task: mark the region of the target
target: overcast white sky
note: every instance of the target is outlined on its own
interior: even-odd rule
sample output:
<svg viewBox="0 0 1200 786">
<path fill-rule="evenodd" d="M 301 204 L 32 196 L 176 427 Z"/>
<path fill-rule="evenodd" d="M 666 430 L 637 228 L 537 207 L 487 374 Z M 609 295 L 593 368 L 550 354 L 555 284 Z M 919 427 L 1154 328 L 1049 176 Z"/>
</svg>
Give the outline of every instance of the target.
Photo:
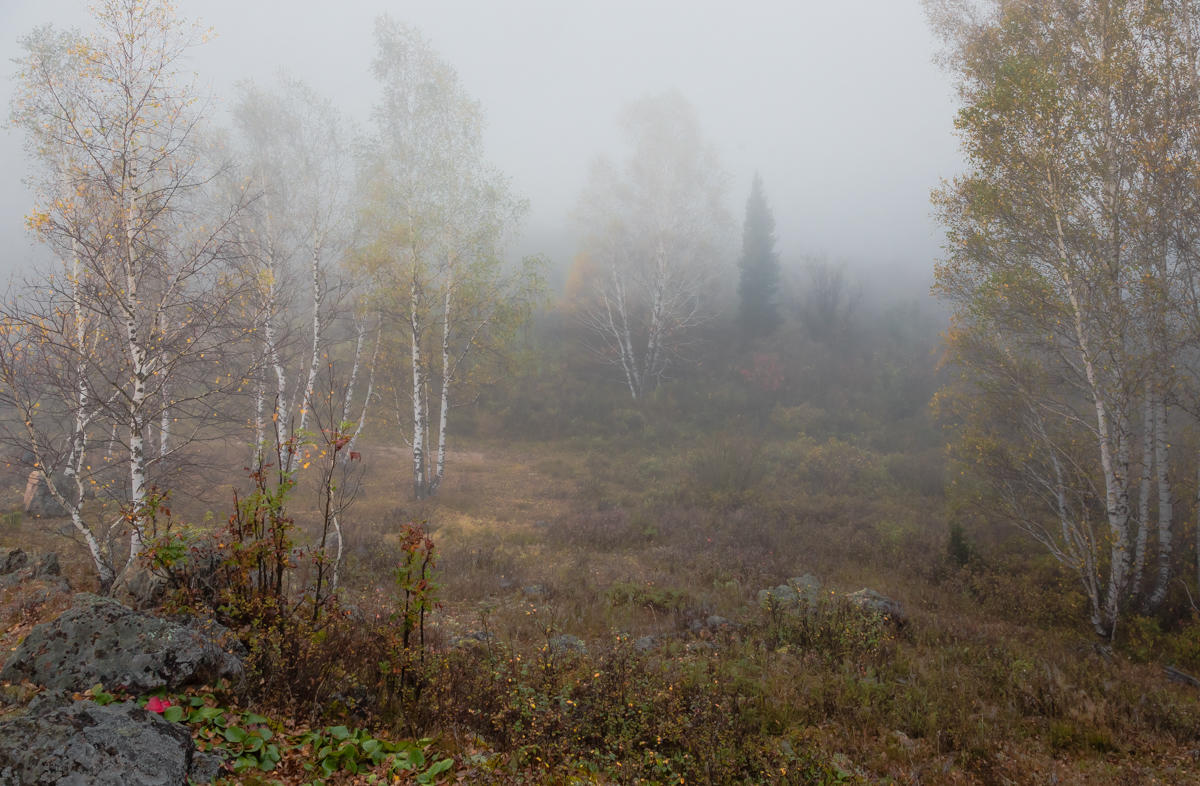
<svg viewBox="0 0 1200 786">
<path fill-rule="evenodd" d="M 929 189 L 962 167 L 952 129 L 954 105 L 950 79 L 931 62 L 935 47 L 918 0 L 743 0 L 737 3 L 700 0 L 320 0 L 176 0 L 181 16 L 214 26 L 219 37 L 194 51 L 194 67 L 220 101 L 231 102 L 236 81 L 250 77 L 267 84 L 281 67 L 334 99 L 347 114 L 364 124 L 376 91 L 370 72 L 373 17 L 383 12 L 421 28 L 437 50 L 456 67 L 466 88 L 485 107 L 489 153 L 532 206 L 518 250 L 547 253 L 560 265 L 575 251 L 569 217 L 591 161 L 599 152 L 620 153 L 617 115 L 626 102 L 676 87 L 696 106 L 704 130 L 732 178 L 730 207 L 740 219 L 753 171 L 760 170 L 778 223 L 779 249 L 786 261 L 817 252 L 924 282 L 940 247 L 941 233 L 931 218 Z M 6 278 L 35 254 L 22 225 L 31 200 L 20 181 L 28 172 L 20 134 L 7 126 L 0 133 L 0 272 Z M 0 0 L 0 102 L 6 119 L 19 36 L 42 23 L 88 28 L 85 0 Z"/>
</svg>

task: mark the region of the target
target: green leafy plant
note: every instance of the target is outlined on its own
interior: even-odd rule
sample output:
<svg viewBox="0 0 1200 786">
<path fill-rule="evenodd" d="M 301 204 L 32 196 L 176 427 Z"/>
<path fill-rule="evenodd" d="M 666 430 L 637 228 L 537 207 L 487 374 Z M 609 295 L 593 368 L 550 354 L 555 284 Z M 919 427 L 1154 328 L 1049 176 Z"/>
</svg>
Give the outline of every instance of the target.
<svg viewBox="0 0 1200 786">
<path fill-rule="evenodd" d="M 212 695 L 179 698 L 175 703 L 160 702 L 161 714 L 168 721 L 185 723 L 190 726 L 199 750 L 217 753 L 230 762 L 235 773 L 250 770 L 269 772 L 280 763 L 283 753 L 267 717 L 251 712 L 242 712 L 215 705 Z M 152 697 L 145 702 L 148 707 L 157 697 Z"/>
<path fill-rule="evenodd" d="M 342 724 L 311 731 L 299 737 L 298 746 L 312 750 L 312 760 L 304 765 L 306 770 L 327 778 L 339 772 L 355 774 L 384 767 L 387 773 L 414 773 L 418 783 L 433 783 L 438 776 L 453 767 L 453 759 L 430 761 L 426 753 L 430 740 L 392 742 L 376 738 L 363 729 L 352 730 Z"/>
<path fill-rule="evenodd" d="M 321 782 L 337 773 L 407 774 L 422 784 L 430 784 L 455 765 L 452 758 L 436 758 L 429 753 L 430 739 L 390 741 L 377 738 L 364 729 L 352 729 L 344 725 L 330 726 L 294 734 L 277 734 L 270 719 L 251 711 L 242 711 L 218 705 L 213 694 L 173 697 L 158 694 L 140 698 L 139 704 L 148 710 L 161 714 L 164 720 L 189 725 L 198 750 L 220 754 L 235 774 L 273 771 L 285 757 L 298 756 L 305 758 L 303 766 Z M 103 704 L 116 700 L 98 685 L 88 691 L 92 699 Z"/>
</svg>

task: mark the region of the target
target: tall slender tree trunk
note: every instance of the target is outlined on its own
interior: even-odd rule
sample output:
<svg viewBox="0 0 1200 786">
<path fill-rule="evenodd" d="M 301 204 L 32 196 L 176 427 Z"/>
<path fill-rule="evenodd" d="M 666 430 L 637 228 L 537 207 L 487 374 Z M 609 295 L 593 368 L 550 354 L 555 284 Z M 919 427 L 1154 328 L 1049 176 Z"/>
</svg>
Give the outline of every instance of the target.
<svg viewBox="0 0 1200 786">
<path fill-rule="evenodd" d="M 64 469 L 65 474 L 75 487 L 75 498 L 69 503 L 59 492 L 51 477 L 47 475 L 45 480 L 51 493 L 69 514 L 74 528 L 83 539 L 98 576 L 101 592 L 108 592 L 116 578 L 113 569 L 92 529 L 83 518 L 82 508 L 86 493 L 82 476 L 87 448 L 87 433 L 91 420 L 88 413 L 89 399 L 84 358 L 87 351 L 86 319 L 83 310 L 80 281 L 83 272 L 76 244 L 73 240 L 72 273 L 70 282 L 75 333 L 76 350 L 79 354 L 76 370 L 77 378 L 75 408 L 70 457 Z M 29 435 L 36 448 L 36 435 L 30 426 Z M 45 468 L 39 456 L 38 465 Z"/>
<path fill-rule="evenodd" d="M 668 285 L 666 272 L 666 251 L 661 239 L 655 248 L 655 267 L 652 302 L 646 352 L 643 359 L 641 376 L 644 382 L 644 387 L 656 387 L 660 370 L 659 361 L 664 329 L 664 302 Z"/>
<path fill-rule="evenodd" d="M 1142 453 L 1142 471 L 1138 503 L 1138 527 L 1135 542 L 1134 560 L 1130 578 L 1131 596 L 1137 596 L 1141 592 L 1149 533 L 1151 527 L 1150 515 L 1153 475 L 1154 439 L 1155 430 L 1154 425 L 1155 412 L 1152 387 L 1148 382 L 1146 389 L 1143 414 Z"/>
<path fill-rule="evenodd" d="M 257 467 L 262 462 L 265 439 L 265 387 L 261 374 L 256 374 L 255 385 L 254 410 L 255 414 L 254 425 L 254 443 L 251 467 Z"/>
<path fill-rule="evenodd" d="M 161 348 L 161 344 L 165 339 L 167 329 L 165 308 L 160 305 L 157 322 L 160 346 L 158 364 L 160 373 L 162 377 L 159 384 L 161 399 L 161 407 L 159 427 L 159 449 L 158 454 L 160 458 L 166 458 L 170 448 L 170 435 L 171 409 L 169 397 L 169 384 L 165 359 L 165 354 Z"/>
<path fill-rule="evenodd" d="M 430 495 L 435 495 L 444 476 L 445 467 L 448 414 L 450 403 L 450 391 L 452 374 L 450 352 L 451 314 L 453 282 L 452 277 L 447 283 L 443 304 L 443 331 L 441 353 L 441 361 L 442 375 L 439 407 L 438 446 L 435 470 L 430 485 Z"/>
<path fill-rule="evenodd" d="M 128 419 L 129 438 L 130 508 L 139 512 L 145 500 L 147 485 L 144 412 L 147 396 L 146 384 L 151 371 L 146 348 L 139 334 L 137 319 L 139 274 L 135 243 L 136 193 L 128 189 L 129 195 L 125 217 L 126 264 L 125 319 L 127 347 L 132 369 L 132 386 L 126 411 Z M 130 551 L 126 570 L 135 563 L 143 548 L 142 522 L 136 514 L 131 517 Z"/>
<path fill-rule="evenodd" d="M 425 384 L 420 345 L 422 316 L 419 312 L 419 290 L 415 272 L 410 291 L 410 313 L 412 384 L 413 428 L 412 444 L 414 493 L 417 499 L 422 499 L 425 495 L 426 458 L 424 436 L 427 429 L 424 401 L 424 392 Z"/>
<path fill-rule="evenodd" d="M 642 396 L 642 380 L 639 371 L 632 339 L 625 286 L 618 272 L 614 269 L 609 273 L 613 290 L 611 296 L 608 292 L 604 292 L 605 315 L 611 335 L 616 339 L 621 363 L 632 398 L 637 401 Z"/>
<path fill-rule="evenodd" d="M 344 460 L 348 461 L 367 420 L 370 405 L 374 391 L 375 373 L 382 337 L 382 320 L 378 320 L 375 343 L 369 366 L 367 387 L 359 416 L 355 423 L 354 431 L 346 448 Z"/>
<path fill-rule="evenodd" d="M 312 329 L 312 351 L 304 391 L 299 403 L 300 409 L 299 429 L 303 431 L 306 426 L 308 410 L 312 407 L 312 397 L 320 361 L 322 288 L 320 278 L 320 257 L 323 237 L 319 234 L 314 242 L 311 254 Z"/>
<path fill-rule="evenodd" d="M 1197 517 L 1195 532 L 1196 571 L 1197 586 L 1200 587 L 1200 456 L 1197 457 L 1196 495 L 1195 502 Z"/>
<path fill-rule="evenodd" d="M 1149 600 L 1149 608 L 1153 610 L 1159 607 L 1165 598 L 1171 576 L 1171 571 L 1173 502 L 1169 482 L 1169 460 L 1168 423 L 1166 409 L 1161 390 L 1155 400 L 1155 460 L 1158 491 L 1158 517 L 1157 544 L 1158 568 L 1155 586 Z"/>
<path fill-rule="evenodd" d="M 1061 212 L 1057 207 L 1052 178 L 1048 178 L 1057 232 L 1056 238 L 1062 274 L 1072 312 L 1076 346 L 1085 374 L 1096 417 L 1095 428 L 1105 489 L 1105 508 L 1110 540 L 1110 572 L 1101 625 L 1094 625 L 1097 634 L 1111 639 L 1115 634 L 1130 565 L 1128 522 L 1129 518 L 1128 477 L 1128 441 L 1123 429 L 1124 419 L 1120 413 L 1110 413 L 1096 363 L 1071 267 L 1066 245 Z M 1111 422 L 1115 414 L 1117 423 Z"/>
<path fill-rule="evenodd" d="M 362 355 L 365 338 L 366 326 L 361 320 L 356 318 L 355 322 L 356 334 L 356 339 L 352 365 L 342 405 L 341 420 L 348 421 L 352 408 L 353 399 L 362 361 Z"/>
</svg>

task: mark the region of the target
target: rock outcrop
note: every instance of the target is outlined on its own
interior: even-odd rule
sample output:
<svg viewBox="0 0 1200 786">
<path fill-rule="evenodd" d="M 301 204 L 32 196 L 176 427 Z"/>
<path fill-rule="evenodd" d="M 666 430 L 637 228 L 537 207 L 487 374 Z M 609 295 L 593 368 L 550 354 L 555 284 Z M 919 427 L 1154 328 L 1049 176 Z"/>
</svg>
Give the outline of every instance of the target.
<svg viewBox="0 0 1200 786">
<path fill-rule="evenodd" d="M 0 785 L 40 786 L 44 784 L 96 784 L 100 786 L 173 786 L 212 777 L 211 766 L 202 773 L 193 771 L 194 744 L 185 726 L 169 722 L 131 702 L 102 706 L 90 701 L 73 702 L 64 698 L 45 697 L 34 701 L 28 708 L 0 721 Z"/>
<path fill-rule="evenodd" d="M 70 592 L 69 583 L 61 576 L 61 570 L 57 555 L 53 552 L 47 553 L 33 561 L 27 553 L 20 549 L 13 549 L 0 559 L 0 589 L 9 588 L 35 581 L 43 581 L 55 592 Z"/>
<path fill-rule="evenodd" d="M 789 578 L 786 584 L 781 584 L 773 588 L 760 590 L 757 596 L 758 605 L 764 609 L 769 608 L 793 611 L 815 606 L 822 598 L 822 586 L 820 581 L 811 574 L 805 574 L 801 576 Z"/>
<path fill-rule="evenodd" d="M 866 611 L 876 613 L 898 626 L 903 626 L 908 622 L 903 606 L 898 602 L 872 589 L 865 588 L 856 592 L 848 594 L 845 599 L 852 604 Z"/>
<path fill-rule="evenodd" d="M 866 588 L 844 595 L 822 589 L 821 581 L 809 574 L 788 579 L 787 583 L 761 590 L 757 594 L 758 605 L 765 611 L 780 612 L 802 615 L 810 613 L 822 603 L 836 601 L 840 599 L 865 612 L 879 615 L 901 628 L 908 621 L 902 604 L 872 589 Z"/>
<path fill-rule="evenodd" d="M 75 596 L 74 605 L 55 620 L 35 627 L 14 651 L 0 674 L 0 681 L 28 682 L 54 689 L 84 691 L 99 682 L 107 688 L 143 693 L 165 688 L 171 690 L 185 686 L 213 683 L 224 677 L 237 683 L 244 675 L 238 643 L 227 630 L 217 625 L 196 623 L 185 625 L 131 609 L 111 599 L 83 593 Z"/>
<path fill-rule="evenodd" d="M 68 515 L 66 510 L 50 491 L 45 474 L 39 470 L 33 470 L 28 476 L 23 497 L 23 509 L 26 514 L 36 517 L 60 518 Z M 64 485 L 58 484 L 57 488 L 62 489 Z"/>
</svg>

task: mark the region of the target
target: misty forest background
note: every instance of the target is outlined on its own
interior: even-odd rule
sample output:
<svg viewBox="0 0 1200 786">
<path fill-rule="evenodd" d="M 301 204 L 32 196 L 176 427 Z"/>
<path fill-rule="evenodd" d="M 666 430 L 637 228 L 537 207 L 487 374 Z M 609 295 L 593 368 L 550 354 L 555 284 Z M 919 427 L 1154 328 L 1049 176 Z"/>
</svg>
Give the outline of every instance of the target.
<svg viewBox="0 0 1200 786">
<path fill-rule="evenodd" d="M 933 208 L 947 236 L 931 298 L 876 271 L 779 243 L 771 191 L 788 175 L 765 168 L 738 194 L 694 107 L 679 90 L 632 96 L 618 119 L 621 145 L 597 154 L 570 214 L 576 247 L 561 257 L 514 254 L 529 205 L 486 154 L 483 107 L 420 30 L 383 16 L 369 39 L 376 99 L 369 117 L 353 118 L 297 78 L 248 76 L 218 113 L 185 59 L 211 35 L 159 1 L 103 0 L 83 32 L 41 26 L 23 37 L 10 119 L 25 137 L 32 197 L 26 227 L 52 257 L 14 284 L 0 307 L 0 420 L 6 498 L 0 545 L 60 553 L 72 585 L 175 615 L 214 616 L 246 645 L 250 679 L 177 700 L 253 713 L 283 741 L 337 728 L 338 754 L 301 742 L 265 751 L 195 728 L 196 739 L 228 756 L 224 777 L 251 782 L 402 776 L 474 782 L 1195 783 L 1200 661 L 1200 435 L 1195 404 L 1200 323 L 1200 11 L 1191 0 L 927 3 L 956 92 L 965 172 L 933 189 Z M 5 649 L 71 602 L 32 583 L 2 589 Z M 446 765 L 418 774 L 386 747 L 403 738 Z"/>
</svg>

